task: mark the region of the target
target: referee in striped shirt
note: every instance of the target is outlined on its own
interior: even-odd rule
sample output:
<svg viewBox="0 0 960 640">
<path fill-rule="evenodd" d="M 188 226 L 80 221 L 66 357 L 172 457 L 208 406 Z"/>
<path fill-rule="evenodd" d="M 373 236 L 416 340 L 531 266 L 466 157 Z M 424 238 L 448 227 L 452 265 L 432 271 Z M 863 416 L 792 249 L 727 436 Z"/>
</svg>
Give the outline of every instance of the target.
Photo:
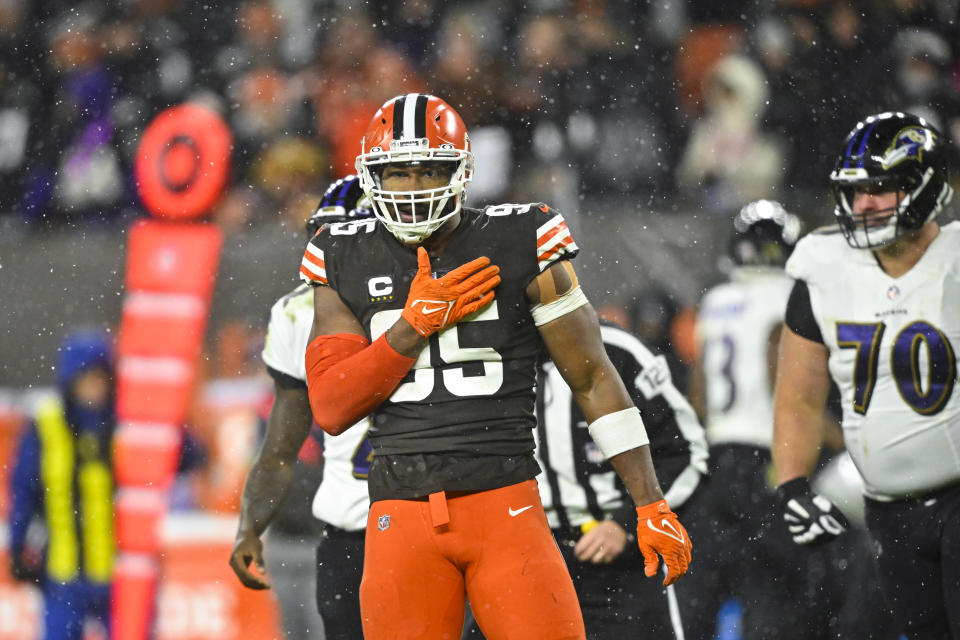
<svg viewBox="0 0 960 640">
<path fill-rule="evenodd" d="M 537 417 L 537 456 L 543 470 L 538 479 L 542 500 L 555 537 L 571 573 L 582 609 L 588 638 L 592 640 L 629 638 L 640 630 L 657 633 L 648 637 L 683 639 L 682 608 L 671 586 L 664 587 L 660 578 L 647 579 L 643 572 L 643 560 L 636 543 L 637 513 L 627 491 L 588 433 L 587 424 L 555 365 L 548 360 L 541 365 L 538 376 Z M 672 382 L 666 358 L 650 351 L 637 337 L 611 324 L 603 323 L 600 330 L 608 354 L 641 413 L 649 438 L 657 475 L 668 503 L 678 514 L 696 490 L 707 469 L 708 450 L 704 432 L 691 406 Z"/>
</svg>

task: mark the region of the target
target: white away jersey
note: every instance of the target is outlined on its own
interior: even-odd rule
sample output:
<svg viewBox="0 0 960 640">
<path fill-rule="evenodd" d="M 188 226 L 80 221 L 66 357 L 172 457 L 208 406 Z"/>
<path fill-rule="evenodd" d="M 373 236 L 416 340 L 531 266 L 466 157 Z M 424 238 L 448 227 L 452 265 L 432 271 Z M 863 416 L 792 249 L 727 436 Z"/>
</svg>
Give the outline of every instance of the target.
<svg viewBox="0 0 960 640">
<path fill-rule="evenodd" d="M 324 462 L 323 479 L 314 497 L 312 510 L 315 517 L 336 527 L 350 531 L 364 530 L 370 503 L 366 480 L 372 451 L 367 438 L 369 421 L 365 419 L 336 437 L 323 434 L 323 452 Z M 298 287 L 275 303 L 272 309 L 265 346 L 262 355 L 264 362 L 268 367 L 306 383 L 305 354 L 313 319 L 314 288 L 304 284 Z"/>
<path fill-rule="evenodd" d="M 867 494 L 882 499 L 922 493 L 960 480 L 960 392 L 957 387 L 956 347 L 960 346 L 960 221 L 945 225 L 919 262 L 907 273 L 895 280 L 884 273 L 870 251 L 851 249 L 839 232 L 814 232 L 799 242 L 787 266 L 788 274 L 808 284 L 811 307 L 830 355 L 829 371 L 840 389 L 846 445 L 863 478 Z"/>
<path fill-rule="evenodd" d="M 271 309 L 271 315 L 262 356 L 265 365 L 271 368 L 305 383 L 306 379 L 305 364 L 305 354 L 313 319 L 313 288 L 306 285 L 300 285 L 275 303 Z"/>
<path fill-rule="evenodd" d="M 767 351 L 770 332 L 783 321 L 792 281 L 782 270 L 740 267 L 733 272 L 731 281 L 717 286 L 708 292 L 702 300 L 697 321 L 697 337 L 701 351 L 706 395 L 706 420 L 707 438 L 710 443 L 738 443 L 770 448 L 772 440 L 773 414 L 772 383 L 768 371 Z"/>
</svg>

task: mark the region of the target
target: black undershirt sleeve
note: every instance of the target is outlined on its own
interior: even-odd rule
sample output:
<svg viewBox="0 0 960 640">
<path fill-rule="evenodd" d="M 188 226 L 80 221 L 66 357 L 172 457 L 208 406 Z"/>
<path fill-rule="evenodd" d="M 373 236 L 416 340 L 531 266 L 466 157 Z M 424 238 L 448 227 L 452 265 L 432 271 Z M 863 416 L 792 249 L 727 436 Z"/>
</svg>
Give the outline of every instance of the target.
<svg viewBox="0 0 960 640">
<path fill-rule="evenodd" d="M 806 282 L 799 279 L 795 281 L 789 297 L 785 317 L 785 323 L 789 329 L 801 337 L 823 344 L 824 342 L 821 332 L 812 311 L 809 292 Z"/>
<path fill-rule="evenodd" d="M 286 389 L 302 388 L 306 388 L 306 383 L 301 380 L 271 367 L 267 364 L 266 368 L 268 373 L 272 377 L 279 387 Z"/>
</svg>

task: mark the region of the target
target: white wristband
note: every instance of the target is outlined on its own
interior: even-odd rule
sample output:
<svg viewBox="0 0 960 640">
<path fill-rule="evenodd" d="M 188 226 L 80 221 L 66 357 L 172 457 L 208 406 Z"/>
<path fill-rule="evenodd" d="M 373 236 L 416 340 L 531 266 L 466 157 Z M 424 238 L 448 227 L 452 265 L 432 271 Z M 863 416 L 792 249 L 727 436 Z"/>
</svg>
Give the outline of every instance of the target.
<svg viewBox="0 0 960 640">
<path fill-rule="evenodd" d="M 606 458 L 609 459 L 620 453 L 649 444 L 649 439 L 640 415 L 639 411 L 636 407 L 632 407 L 602 416 L 588 426 L 589 432 L 594 441 Z"/>
</svg>

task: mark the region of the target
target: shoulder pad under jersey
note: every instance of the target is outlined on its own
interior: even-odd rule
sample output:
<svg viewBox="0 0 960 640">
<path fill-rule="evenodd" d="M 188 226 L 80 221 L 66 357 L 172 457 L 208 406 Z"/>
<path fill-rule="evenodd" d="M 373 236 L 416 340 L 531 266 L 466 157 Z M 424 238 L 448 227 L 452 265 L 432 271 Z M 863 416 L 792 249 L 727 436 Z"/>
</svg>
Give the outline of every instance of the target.
<svg viewBox="0 0 960 640">
<path fill-rule="evenodd" d="M 329 285 L 329 281 L 327 276 L 325 254 L 330 244 L 338 238 L 368 234 L 372 234 L 376 230 L 378 222 L 376 218 L 369 218 L 328 224 L 323 225 L 310 241 L 307 246 L 300 267 L 299 276 L 302 281 L 313 286 Z"/>
<path fill-rule="evenodd" d="M 487 206 L 481 212 L 490 218 L 517 216 L 519 220 L 529 220 L 523 224 L 535 225 L 537 249 L 537 261 L 539 273 L 545 271 L 551 264 L 562 259 L 570 259 L 576 256 L 579 250 L 565 220 L 560 212 L 543 203 L 531 203 L 521 204 L 507 203 Z"/>
<path fill-rule="evenodd" d="M 825 233 L 813 232 L 801 239 L 797 244 L 786 264 L 785 272 L 793 278 L 810 282 L 825 278 L 835 278 L 838 272 L 839 264 L 851 250 L 842 234 L 838 233 Z"/>
</svg>

